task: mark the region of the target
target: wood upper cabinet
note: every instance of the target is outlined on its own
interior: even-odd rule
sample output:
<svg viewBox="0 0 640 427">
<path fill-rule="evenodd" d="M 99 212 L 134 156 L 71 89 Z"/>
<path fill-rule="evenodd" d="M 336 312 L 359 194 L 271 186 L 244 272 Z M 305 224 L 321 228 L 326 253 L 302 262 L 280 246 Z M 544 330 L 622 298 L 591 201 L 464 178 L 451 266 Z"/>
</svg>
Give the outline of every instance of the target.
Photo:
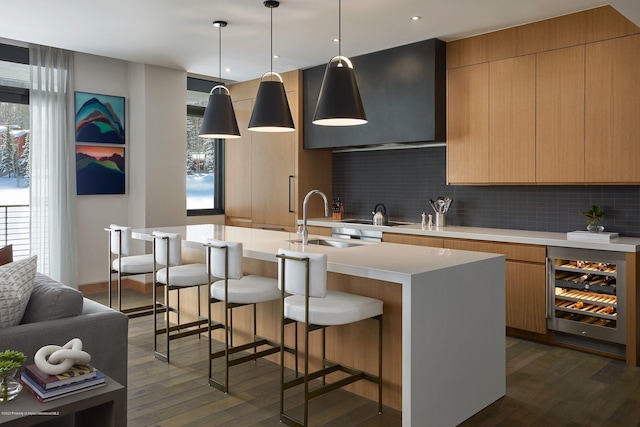
<svg viewBox="0 0 640 427">
<path fill-rule="evenodd" d="M 489 115 L 488 111 L 489 99 L 489 65 L 486 63 L 448 70 L 447 119 L 447 179 L 449 183 L 489 183 Z"/>
<path fill-rule="evenodd" d="M 452 69 L 448 70 L 448 96 L 447 179 L 450 184 L 496 184 L 535 183 L 535 163 L 535 55 L 520 57 Z"/>
<path fill-rule="evenodd" d="M 535 110 L 536 106 L 535 79 L 535 55 L 528 55 L 519 57 L 490 62 L 489 67 L 489 182 L 494 183 L 535 183 Z"/>
<path fill-rule="evenodd" d="M 541 183 L 585 183 L 585 147 L 584 143 L 585 111 L 584 93 L 585 71 L 585 45 L 538 53 L 536 59 L 536 182 Z"/>
<path fill-rule="evenodd" d="M 640 34 L 610 40 L 593 43 L 586 46 L 586 96 L 585 173 L 587 181 L 595 183 L 640 183 L 640 77 Z"/>
</svg>

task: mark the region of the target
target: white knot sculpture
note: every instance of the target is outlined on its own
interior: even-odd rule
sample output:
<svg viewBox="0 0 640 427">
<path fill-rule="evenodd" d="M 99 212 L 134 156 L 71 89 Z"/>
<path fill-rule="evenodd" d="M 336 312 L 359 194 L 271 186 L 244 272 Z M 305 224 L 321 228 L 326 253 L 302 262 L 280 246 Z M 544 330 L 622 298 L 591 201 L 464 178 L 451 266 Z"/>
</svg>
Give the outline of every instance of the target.
<svg viewBox="0 0 640 427">
<path fill-rule="evenodd" d="M 50 375 L 58 375 L 68 371 L 75 364 L 88 364 L 92 357 L 86 352 L 82 351 L 83 344 L 79 338 L 74 338 L 61 347 L 56 345 L 47 345 L 38 350 L 35 355 L 34 360 L 37 367 L 43 372 Z"/>
</svg>

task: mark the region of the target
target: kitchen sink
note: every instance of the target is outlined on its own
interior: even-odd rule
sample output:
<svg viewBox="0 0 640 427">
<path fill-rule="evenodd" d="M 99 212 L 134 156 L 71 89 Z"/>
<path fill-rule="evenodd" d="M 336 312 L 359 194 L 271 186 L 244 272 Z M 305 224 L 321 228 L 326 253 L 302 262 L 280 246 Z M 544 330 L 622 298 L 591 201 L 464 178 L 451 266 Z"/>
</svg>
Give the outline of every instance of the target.
<svg viewBox="0 0 640 427">
<path fill-rule="evenodd" d="M 329 246 L 337 248 L 345 248 L 357 246 L 361 246 L 363 243 L 357 243 L 348 241 L 328 240 L 326 239 L 312 238 L 308 240 L 308 245 L 314 245 Z M 288 242 L 301 244 L 303 240 L 299 239 L 290 240 Z"/>
</svg>

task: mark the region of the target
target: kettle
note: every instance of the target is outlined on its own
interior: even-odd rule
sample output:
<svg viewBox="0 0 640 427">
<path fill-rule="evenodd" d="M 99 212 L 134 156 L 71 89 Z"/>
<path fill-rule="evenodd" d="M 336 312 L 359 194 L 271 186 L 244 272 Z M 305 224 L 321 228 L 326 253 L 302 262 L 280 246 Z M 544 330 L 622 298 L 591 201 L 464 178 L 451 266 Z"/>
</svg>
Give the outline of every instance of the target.
<svg viewBox="0 0 640 427">
<path fill-rule="evenodd" d="M 384 204 L 380 203 L 375 206 L 373 212 L 372 210 L 373 218 L 373 225 L 387 225 L 388 223 L 388 218 L 386 212 L 386 208 Z M 382 207 L 382 211 L 378 210 L 378 207 Z"/>
</svg>

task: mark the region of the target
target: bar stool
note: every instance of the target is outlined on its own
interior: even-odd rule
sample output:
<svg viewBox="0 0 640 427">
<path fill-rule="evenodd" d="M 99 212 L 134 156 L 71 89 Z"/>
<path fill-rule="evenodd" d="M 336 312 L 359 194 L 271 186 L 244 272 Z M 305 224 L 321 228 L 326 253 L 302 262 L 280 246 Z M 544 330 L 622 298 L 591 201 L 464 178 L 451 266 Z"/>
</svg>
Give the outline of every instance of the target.
<svg viewBox="0 0 640 427">
<path fill-rule="evenodd" d="M 225 393 L 229 393 L 229 368 L 233 366 L 260 358 L 281 351 L 281 344 L 257 335 L 256 309 L 257 303 L 279 300 L 281 293 L 278 287 L 277 279 L 254 275 L 243 276 L 242 262 L 243 244 L 236 242 L 228 242 L 210 239 L 208 243 L 210 274 L 215 277 L 224 278 L 211 285 L 209 312 L 210 327 L 209 334 L 209 384 Z M 253 312 L 253 340 L 243 345 L 233 346 L 233 309 L 252 304 Z M 212 354 L 211 337 L 211 330 L 215 327 L 224 328 L 225 344 L 225 349 Z M 225 370 L 224 381 L 220 381 L 213 378 L 212 369 L 213 360 L 224 356 Z M 211 314 L 211 303 L 224 302 L 224 323 L 215 323 Z M 231 359 L 234 354 L 253 348 L 253 352 Z M 295 349 L 283 346 L 285 351 L 297 354 L 297 335 Z M 269 348 L 258 351 L 261 346 L 268 346 Z M 296 323 L 291 320 L 287 323 Z M 296 371 L 297 369 L 297 356 L 296 357 Z"/>
<path fill-rule="evenodd" d="M 152 314 L 152 304 L 145 305 L 124 309 L 122 309 L 122 277 L 154 273 L 154 261 L 153 254 L 133 255 L 129 255 L 132 247 L 131 227 L 115 225 L 111 224 L 109 228 L 104 229 L 109 232 L 109 269 L 108 292 L 108 303 L 110 308 L 113 308 L 112 297 L 112 286 L 113 274 L 117 274 L 117 310 L 126 314 L 130 318 L 138 317 Z M 112 259 L 115 254 L 116 258 Z"/>
<path fill-rule="evenodd" d="M 211 278 L 208 272 L 207 264 L 198 263 L 182 264 L 181 245 L 181 238 L 179 234 L 154 231 L 153 236 L 154 276 L 153 299 L 157 304 L 153 306 L 154 328 L 154 354 L 157 359 L 170 363 L 170 341 L 188 336 L 204 333 L 209 330 L 209 319 L 201 316 L 200 307 L 200 291 L 198 288 L 198 313 L 197 320 L 186 323 L 180 323 L 180 291 L 185 288 L 207 286 L 211 283 Z M 158 350 L 157 341 L 157 335 L 165 334 L 166 344 L 166 354 Z M 157 328 L 157 307 L 161 308 L 165 318 L 165 324 L 163 328 Z M 156 286 L 164 286 L 164 301 L 158 304 Z M 170 294 L 171 290 L 177 290 L 177 303 L 175 307 L 170 304 Z M 170 313 L 176 313 L 177 323 L 171 327 L 169 320 Z M 165 266 L 157 271 L 157 264 Z"/>
<path fill-rule="evenodd" d="M 304 377 L 297 378 L 284 382 L 284 360 L 281 354 L 280 420 L 287 425 L 304 426 L 308 424 L 308 405 L 310 400 L 326 393 L 362 379 L 378 384 L 378 410 L 382 413 L 382 324 L 383 302 L 377 299 L 327 289 L 327 258 L 325 254 L 298 252 L 279 248 L 277 257 L 279 265 L 278 270 L 282 307 L 283 319 L 291 319 L 305 324 L 305 333 Z M 330 326 L 353 323 L 367 319 L 376 319 L 379 326 L 378 376 L 354 368 L 345 366 L 326 358 L 325 345 L 325 329 Z M 284 413 L 284 391 L 304 383 L 304 418 L 302 422 Z M 309 373 L 309 332 L 322 329 L 322 369 Z M 336 371 L 344 372 L 349 375 L 328 385 L 325 381 L 325 376 Z M 322 377 L 322 384 L 310 392 L 309 381 Z M 280 333 L 284 336 L 284 322 Z"/>
</svg>

